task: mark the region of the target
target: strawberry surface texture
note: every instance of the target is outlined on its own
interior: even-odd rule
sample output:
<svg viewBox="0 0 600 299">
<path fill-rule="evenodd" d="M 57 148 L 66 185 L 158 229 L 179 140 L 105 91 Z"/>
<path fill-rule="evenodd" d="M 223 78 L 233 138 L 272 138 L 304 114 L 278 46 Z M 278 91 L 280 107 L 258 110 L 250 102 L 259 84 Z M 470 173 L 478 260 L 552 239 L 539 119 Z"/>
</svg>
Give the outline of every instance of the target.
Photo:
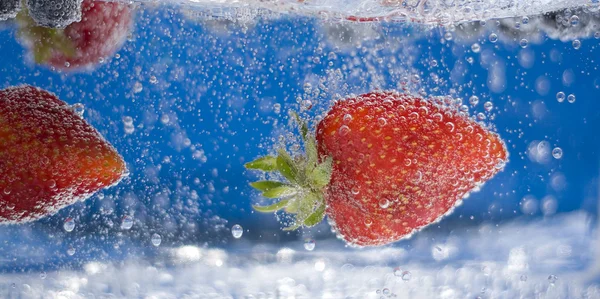
<svg viewBox="0 0 600 299">
<path fill-rule="evenodd" d="M 100 189 L 116 184 L 125 176 L 126 168 L 123 159 L 111 145 L 90 125 L 68 105 L 49 92 L 30 86 L 17 86 L 0 91 L 0 223 L 18 223 L 36 220 L 45 216 L 54 214 L 62 208 L 89 197 Z"/>
<path fill-rule="evenodd" d="M 391 93 L 371 93 L 337 102 L 318 125 L 316 136 L 320 155 L 332 156 L 334 161 L 331 180 L 325 192 L 327 214 L 341 237 L 348 242 L 357 245 L 380 245 L 396 241 L 435 221 L 447 213 L 469 192 L 488 180 L 502 168 L 507 159 L 506 147 L 497 134 L 489 131 L 480 124 L 453 109 L 442 100 L 437 103 L 408 95 Z"/>
</svg>

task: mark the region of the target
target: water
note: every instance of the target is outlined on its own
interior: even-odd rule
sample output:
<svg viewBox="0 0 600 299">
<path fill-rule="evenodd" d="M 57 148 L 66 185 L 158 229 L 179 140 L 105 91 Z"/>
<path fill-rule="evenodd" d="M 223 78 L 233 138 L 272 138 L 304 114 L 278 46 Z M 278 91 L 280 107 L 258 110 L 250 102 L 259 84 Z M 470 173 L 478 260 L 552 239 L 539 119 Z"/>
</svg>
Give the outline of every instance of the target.
<svg viewBox="0 0 600 299">
<path fill-rule="evenodd" d="M 121 183 L 36 222 L 0 227 L 0 297 L 7 298 L 141 298 L 264 298 L 312 297 L 335 298 L 477 298 L 600 298 L 600 239 L 598 235 L 600 120 L 600 73 L 596 66 L 600 52 L 598 3 L 588 1 L 484 2 L 469 4 L 456 1 L 420 2 L 382 5 L 379 1 L 325 1 L 299 1 L 228 3 L 178 1 L 166 4 L 145 1 L 132 5 L 131 29 L 115 35 L 117 48 L 79 69 L 75 64 L 37 64 L 16 22 L 8 21 L 0 25 L 0 88 L 28 83 L 52 91 L 95 128 L 123 155 L 130 173 Z M 280 229 L 290 221 L 284 212 L 263 214 L 253 211 L 252 204 L 270 204 L 247 184 L 261 178 L 258 173 L 244 170 L 243 164 L 268 153 L 275 144 L 286 143 L 290 149 L 298 148 L 298 137 L 288 111 L 295 110 L 313 126 L 337 99 L 378 89 L 403 91 L 423 96 L 451 96 L 463 111 L 498 133 L 506 141 L 510 157 L 505 169 L 463 201 L 451 214 L 404 240 L 383 247 L 356 249 L 337 239 L 326 220 L 309 229 L 287 232 Z M 393 206 L 393 201 L 382 195 L 376 204 L 383 209 Z M 352 195 L 364 194 L 365 190 L 352 189 Z M 350 115 L 342 120 L 349 123 L 357 119 Z M 416 164 L 410 160 L 401 162 L 408 167 Z M 384 118 L 378 125 L 390 126 Z M 424 180 L 424 173 L 412 180 Z"/>
</svg>

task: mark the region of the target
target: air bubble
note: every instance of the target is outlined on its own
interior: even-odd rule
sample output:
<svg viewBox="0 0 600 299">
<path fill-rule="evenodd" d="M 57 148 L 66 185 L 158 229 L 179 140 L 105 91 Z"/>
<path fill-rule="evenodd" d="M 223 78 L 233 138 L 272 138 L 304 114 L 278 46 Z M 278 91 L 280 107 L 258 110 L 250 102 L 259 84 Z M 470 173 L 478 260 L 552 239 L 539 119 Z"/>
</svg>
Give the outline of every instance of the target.
<svg viewBox="0 0 600 299">
<path fill-rule="evenodd" d="M 489 36 L 489 41 L 493 43 L 496 43 L 498 41 L 498 37 L 497 34 L 493 33 L 492 32 Z"/>
<path fill-rule="evenodd" d="M 558 279 L 559 278 L 555 275 L 549 275 L 548 280 L 551 285 L 554 285 Z"/>
<path fill-rule="evenodd" d="M 157 84 L 158 82 L 157 78 L 155 76 L 151 76 L 149 80 L 150 83 L 153 84 Z"/>
<path fill-rule="evenodd" d="M 237 224 L 236 224 L 232 226 L 231 231 L 233 237 L 237 239 L 241 238 L 243 234 L 243 229 L 241 225 Z"/>
<path fill-rule="evenodd" d="M 123 123 L 126 125 L 131 125 L 133 124 L 133 120 L 131 116 L 124 116 L 122 119 Z"/>
<path fill-rule="evenodd" d="M 479 98 L 476 96 L 474 95 L 469 98 L 469 102 L 472 106 L 476 106 L 479 102 Z"/>
<path fill-rule="evenodd" d="M 81 103 L 76 103 L 71 106 L 71 111 L 72 111 L 78 116 L 82 118 L 85 110 L 85 106 Z"/>
<path fill-rule="evenodd" d="M 386 296 L 390 296 L 391 295 L 391 291 L 387 288 L 385 288 L 382 290 L 382 294 Z"/>
<path fill-rule="evenodd" d="M 306 111 L 311 109 L 313 105 L 312 101 L 308 100 L 302 100 L 301 103 L 301 110 Z"/>
<path fill-rule="evenodd" d="M 495 168 L 497 169 L 501 169 L 505 167 L 506 163 L 506 161 L 502 159 L 498 158 L 496 162 Z"/>
<path fill-rule="evenodd" d="M 169 124 L 170 120 L 170 118 L 168 114 L 163 114 L 160 119 L 161 123 L 164 125 L 165 125 Z"/>
<path fill-rule="evenodd" d="M 526 39 L 521 39 L 519 43 L 520 47 L 522 48 L 526 48 L 528 45 L 528 40 Z"/>
<path fill-rule="evenodd" d="M 577 39 L 575 40 L 573 40 L 572 44 L 573 48 L 577 50 L 580 49 L 581 45 L 581 41 Z"/>
<path fill-rule="evenodd" d="M 579 23 L 579 17 L 577 15 L 573 15 L 572 17 L 571 15 L 570 22 L 571 26 L 577 26 Z"/>
<path fill-rule="evenodd" d="M 525 16 L 525 17 L 522 18 L 521 23 L 525 25 L 529 23 L 529 18 Z"/>
<path fill-rule="evenodd" d="M 133 217 L 127 215 L 122 217 L 120 228 L 123 230 L 128 230 L 132 228 L 133 224 Z"/>
<path fill-rule="evenodd" d="M 279 114 L 281 111 L 281 104 L 277 103 L 276 102 L 273 106 L 273 109 L 274 113 Z"/>
<path fill-rule="evenodd" d="M 160 235 L 156 233 L 154 233 L 151 238 L 151 241 L 152 245 L 156 247 L 160 246 L 162 239 Z"/>
<path fill-rule="evenodd" d="M 384 118 L 378 118 L 378 124 L 381 126 L 385 126 L 387 124 L 387 120 Z"/>
<path fill-rule="evenodd" d="M 75 227 L 75 223 L 73 219 L 71 218 L 67 218 L 63 225 L 63 229 L 67 232 L 71 232 L 73 231 Z"/>
<path fill-rule="evenodd" d="M 389 207 L 390 203 L 391 202 L 387 199 L 381 199 L 379 202 L 379 206 L 383 209 L 385 209 Z"/>
<path fill-rule="evenodd" d="M 351 130 L 349 130 L 351 129 L 347 126 L 344 125 L 339 128 L 338 132 L 340 136 L 345 136 L 349 134 Z"/>
<path fill-rule="evenodd" d="M 561 159 L 563 154 L 563 150 L 559 147 L 555 147 L 552 151 L 552 156 L 556 159 Z"/>
<path fill-rule="evenodd" d="M 313 251 L 314 250 L 316 246 L 316 242 L 315 240 L 311 238 L 308 238 L 304 240 L 304 246 L 305 250 L 309 251 Z"/>
<path fill-rule="evenodd" d="M 573 94 L 569 94 L 567 97 L 567 101 L 570 103 L 574 103 L 576 100 L 576 96 Z"/>
<path fill-rule="evenodd" d="M 481 49 L 481 45 L 480 47 L 479 43 L 475 43 L 471 45 L 471 50 L 475 53 L 479 53 Z"/>
<path fill-rule="evenodd" d="M 481 113 L 477 113 L 477 119 L 480 120 L 484 120 L 486 119 L 486 115 L 485 114 L 480 112 Z"/>
<path fill-rule="evenodd" d="M 420 76 L 417 74 L 416 74 L 411 77 L 411 81 L 416 84 L 418 84 L 421 80 Z"/>
<path fill-rule="evenodd" d="M 492 102 L 488 101 L 484 103 L 484 110 L 489 112 L 490 111 L 493 109 L 493 105 Z"/>
<path fill-rule="evenodd" d="M 527 281 L 527 277 L 528 279 L 527 275 L 524 274 L 520 276 L 520 280 L 523 282 Z"/>
<path fill-rule="evenodd" d="M 412 277 L 412 276 L 411 272 L 407 271 L 403 271 L 401 276 L 403 281 L 409 281 Z"/>
<path fill-rule="evenodd" d="M 561 91 L 556 94 L 556 98 L 559 103 L 562 103 L 565 99 L 565 93 Z"/>
<path fill-rule="evenodd" d="M 451 32 L 446 32 L 444 35 L 444 39 L 448 41 L 452 40 L 453 38 L 453 36 Z"/>
<path fill-rule="evenodd" d="M 414 183 L 419 183 L 422 179 L 422 173 L 421 171 L 417 171 L 413 176 L 411 179 L 411 182 Z"/>
<path fill-rule="evenodd" d="M 135 82 L 133 88 L 133 92 L 135 93 L 139 93 L 143 90 L 143 86 L 142 83 L 138 82 Z"/>
<path fill-rule="evenodd" d="M 73 256 L 76 252 L 76 249 L 74 247 L 70 246 L 69 247 L 67 251 L 67 253 L 69 256 Z"/>
</svg>

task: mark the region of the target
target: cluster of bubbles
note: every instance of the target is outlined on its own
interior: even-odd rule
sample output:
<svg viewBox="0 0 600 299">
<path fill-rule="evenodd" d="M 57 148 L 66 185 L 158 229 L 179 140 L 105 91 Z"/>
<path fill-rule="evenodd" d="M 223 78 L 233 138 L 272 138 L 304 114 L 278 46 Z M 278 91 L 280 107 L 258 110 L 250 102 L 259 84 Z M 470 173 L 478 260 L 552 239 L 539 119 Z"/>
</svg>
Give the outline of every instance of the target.
<svg viewBox="0 0 600 299">
<path fill-rule="evenodd" d="M 384 288 L 382 289 L 377 289 L 376 292 L 377 295 L 381 295 L 380 298 L 395 298 L 398 296 L 392 292 L 389 288 Z"/>
<path fill-rule="evenodd" d="M 559 103 L 561 103 L 565 101 L 565 99 L 570 103 L 575 103 L 576 99 L 576 96 L 573 94 L 569 94 L 567 97 L 566 94 L 563 92 L 561 91 L 556 94 L 556 98 Z"/>
<path fill-rule="evenodd" d="M 395 276 L 402 279 L 404 281 L 408 281 L 412 278 L 412 274 L 410 271 L 404 270 L 399 267 L 396 267 L 393 272 L 394 276 Z"/>
</svg>

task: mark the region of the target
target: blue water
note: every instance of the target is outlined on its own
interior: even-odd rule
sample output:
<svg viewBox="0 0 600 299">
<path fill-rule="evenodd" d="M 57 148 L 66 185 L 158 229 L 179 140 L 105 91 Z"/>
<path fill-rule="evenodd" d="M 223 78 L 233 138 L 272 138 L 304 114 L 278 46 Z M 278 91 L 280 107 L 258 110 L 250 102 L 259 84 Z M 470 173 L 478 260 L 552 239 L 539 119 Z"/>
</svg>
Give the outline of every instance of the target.
<svg viewBox="0 0 600 299">
<path fill-rule="evenodd" d="M 468 111 L 473 115 L 483 111 L 484 102 L 492 101 L 494 108 L 484 121 L 494 127 L 507 143 L 511 157 L 506 169 L 469 197 L 453 214 L 421 233 L 443 236 L 465 233 L 483 224 L 502 225 L 517 220 L 525 222 L 548 221 L 579 210 L 588 216 L 590 231 L 598 214 L 600 127 L 600 72 L 597 67 L 600 41 L 592 36 L 580 38 L 581 48 L 545 36 L 522 49 L 515 38 L 492 43 L 487 36 L 503 31 L 491 21 L 473 33 L 458 27 L 449 41 L 443 38 L 449 30 L 401 23 L 365 24 L 329 23 L 312 18 L 289 16 L 247 24 L 188 19 L 177 6 L 160 8 L 138 7 L 132 36 L 114 56 L 90 72 L 62 73 L 32 63 L 18 38 L 14 24 L 8 24 L 0 34 L 0 88 L 27 83 L 51 91 L 70 104 L 83 103 L 86 108 L 84 116 L 122 153 L 132 174 L 119 185 L 83 202 L 68 207 L 55 215 L 33 223 L 16 226 L 0 226 L 0 252 L 4 258 L 0 269 L 6 272 L 77 268 L 89 260 L 126 260 L 132 257 L 157 256 L 160 251 L 149 244 L 153 233 L 161 234 L 163 246 L 175 247 L 190 244 L 235 250 L 257 244 L 287 246 L 307 236 L 344 247 L 325 223 L 304 232 L 284 233 L 275 216 L 253 213 L 250 205 L 261 200 L 248 184 L 257 174 L 245 171 L 242 164 L 268 152 L 282 134 L 292 130 L 286 111 L 300 109 L 297 97 L 313 102 L 313 108 L 304 115 L 314 117 L 323 113 L 335 98 L 381 88 L 462 98 L 465 105 L 473 94 L 479 97 L 479 103 Z M 550 150 L 560 146 L 564 154 L 557 160 L 548 152 L 537 163 L 530 158 L 531 145 L 546 140 Z M 543 197 L 554 196 L 557 204 L 556 213 L 543 213 Z M 239 223 L 244 229 L 243 242 L 231 238 L 230 227 Z M 120 229 L 122 216 L 131 215 L 135 223 L 129 231 Z M 76 219 L 75 231 L 65 232 L 62 225 L 68 217 Z M 556 101 L 560 91 L 577 97 L 574 103 Z M 134 133 L 125 132 L 124 117 L 133 118 Z M 522 207 L 524 197 L 535 198 L 533 210 Z M 505 80 L 498 84 L 490 82 L 493 71 Z M 411 248 L 411 240 L 398 242 L 392 247 Z M 67 254 L 69 246 L 77 249 L 74 255 Z M 480 44 L 480 51 L 472 50 L 474 42 Z M 275 112 L 274 104 L 281 104 L 280 113 Z M 305 82 L 313 86 L 307 95 Z M 318 95 L 313 92 L 323 85 Z"/>
</svg>

